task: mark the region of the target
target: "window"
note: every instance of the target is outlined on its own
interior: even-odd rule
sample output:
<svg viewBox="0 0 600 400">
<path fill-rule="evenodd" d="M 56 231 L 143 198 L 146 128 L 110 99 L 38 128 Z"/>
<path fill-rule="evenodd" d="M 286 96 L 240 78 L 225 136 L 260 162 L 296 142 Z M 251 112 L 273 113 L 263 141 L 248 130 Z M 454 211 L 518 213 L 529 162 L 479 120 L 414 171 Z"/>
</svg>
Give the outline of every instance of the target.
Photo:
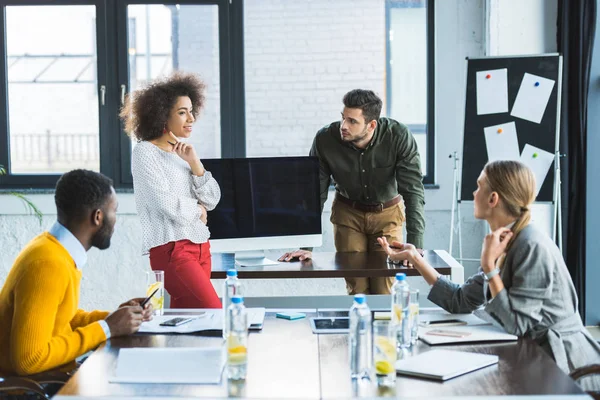
<svg viewBox="0 0 600 400">
<path fill-rule="evenodd" d="M 323 2 L 291 1 L 265 2 L 261 0 L 244 0 L 244 40 L 246 104 L 246 155 L 250 157 L 269 156 L 295 156 L 308 154 L 316 132 L 325 125 L 338 119 L 342 106 L 342 97 L 348 91 L 357 88 L 372 89 L 384 100 L 383 114 L 407 124 L 417 140 L 421 154 L 424 175 L 433 183 L 433 167 L 428 168 L 428 161 L 433 162 L 433 124 L 429 124 L 428 89 L 429 66 L 428 45 L 429 12 L 426 0 L 363 0 L 349 4 L 348 0 L 339 0 Z"/>
<path fill-rule="evenodd" d="M 150 0 L 68 0 L 50 5 L 44 0 L 0 0 L 0 56 L 5 60 L 0 65 L 0 110 L 0 123 L 7 128 L 0 131 L 0 165 L 5 166 L 9 174 L 0 178 L 0 187 L 23 188 L 52 188 L 61 173 L 78 167 L 100 171 L 113 178 L 116 187 L 131 187 L 130 160 L 134 143 L 123 133 L 118 113 L 126 94 L 157 77 L 178 69 L 200 73 L 207 84 L 207 103 L 194 130 L 191 141 L 202 158 L 307 155 L 317 129 L 338 119 L 343 93 L 358 87 L 373 89 L 384 101 L 383 113 L 410 126 L 418 141 L 427 181 L 433 182 L 432 66 L 431 47 L 433 13 L 425 0 L 333 0 L 322 2 L 303 0 L 281 0 L 273 2 L 258 0 L 186 0 L 162 3 Z M 406 52 L 412 55 L 410 62 L 398 62 Z M 410 40 L 393 40 L 410 34 Z"/>
<path fill-rule="evenodd" d="M 221 154 L 220 137 L 220 102 L 219 38 L 218 5 L 173 5 L 151 4 L 132 4 L 127 6 L 128 26 L 128 70 L 130 90 L 135 90 L 157 77 L 167 75 L 175 70 L 199 73 L 207 83 L 207 94 L 206 105 L 194 127 L 190 141 L 195 147 L 200 158 L 219 158 Z"/>
<path fill-rule="evenodd" d="M 420 151 L 424 181 L 428 183 L 434 183 L 433 174 L 434 170 L 433 99 L 433 2 L 425 0 L 386 0 L 387 62 L 386 77 L 387 91 L 387 115 L 406 124 L 414 135 Z"/>
</svg>

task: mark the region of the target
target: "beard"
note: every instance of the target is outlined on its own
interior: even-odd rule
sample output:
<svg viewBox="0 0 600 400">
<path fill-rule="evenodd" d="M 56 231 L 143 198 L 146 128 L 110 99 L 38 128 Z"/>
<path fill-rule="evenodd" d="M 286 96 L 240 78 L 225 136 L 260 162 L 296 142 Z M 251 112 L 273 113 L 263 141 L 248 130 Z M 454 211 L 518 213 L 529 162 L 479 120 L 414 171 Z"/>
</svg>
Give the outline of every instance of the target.
<svg viewBox="0 0 600 400">
<path fill-rule="evenodd" d="M 359 134 L 357 136 L 345 138 L 342 135 L 342 141 L 347 142 L 349 142 L 353 144 L 361 141 L 365 139 L 368 135 L 368 126 L 365 126 L 365 129 Z M 342 133 L 340 129 L 340 136 L 341 134 Z"/>
<path fill-rule="evenodd" d="M 92 246 L 102 250 L 109 248 L 111 240 L 112 234 L 112 228 L 104 221 L 102 227 L 96 233 L 92 238 Z"/>
</svg>

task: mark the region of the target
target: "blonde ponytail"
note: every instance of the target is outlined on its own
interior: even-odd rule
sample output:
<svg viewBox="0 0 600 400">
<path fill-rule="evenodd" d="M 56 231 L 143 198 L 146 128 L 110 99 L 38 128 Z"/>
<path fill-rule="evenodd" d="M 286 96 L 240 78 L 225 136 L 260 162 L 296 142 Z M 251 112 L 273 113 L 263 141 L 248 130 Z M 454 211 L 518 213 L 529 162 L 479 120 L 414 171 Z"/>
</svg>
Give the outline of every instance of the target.
<svg viewBox="0 0 600 400">
<path fill-rule="evenodd" d="M 502 203 L 508 213 L 517 218 L 511 229 L 513 235 L 507 245 L 505 253 L 500 256 L 496 263 L 497 268 L 502 268 L 506 254 L 514 241 L 519 234 L 531 221 L 531 213 L 530 206 L 535 199 L 535 177 L 530 169 L 520 162 L 514 161 L 495 161 L 488 164 L 483 168 L 490 191 L 498 193 L 503 202 Z"/>
</svg>

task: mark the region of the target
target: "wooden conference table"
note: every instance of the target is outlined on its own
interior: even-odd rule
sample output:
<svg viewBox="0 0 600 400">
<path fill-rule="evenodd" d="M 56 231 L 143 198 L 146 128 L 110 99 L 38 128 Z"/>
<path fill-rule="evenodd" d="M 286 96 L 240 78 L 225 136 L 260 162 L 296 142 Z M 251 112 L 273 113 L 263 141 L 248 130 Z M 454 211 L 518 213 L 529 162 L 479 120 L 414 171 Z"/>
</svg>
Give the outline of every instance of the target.
<svg viewBox="0 0 600 400">
<path fill-rule="evenodd" d="M 238 276 L 243 279 L 304 278 L 332 278 L 355 277 L 390 277 L 399 272 L 403 272 L 410 276 L 416 276 L 420 274 L 414 269 L 388 263 L 386 253 L 382 252 L 314 252 L 312 259 L 304 261 L 288 262 L 262 267 L 235 267 L 234 254 L 224 253 L 212 254 L 212 279 L 225 279 L 227 270 L 233 268 L 238 269 Z M 446 252 L 442 250 L 425 250 L 424 257 L 441 275 L 450 275 L 454 263 L 459 264 Z M 268 251 L 266 255 L 269 259 L 276 261 L 285 252 L 279 251 Z"/>
<path fill-rule="evenodd" d="M 349 366 L 347 350 L 347 334 L 316 335 L 311 332 L 308 316 L 330 316 L 341 312 L 311 310 L 305 319 L 292 321 L 275 318 L 274 312 L 267 312 L 262 332 L 251 333 L 249 339 L 249 359 L 247 379 L 239 383 L 229 381 L 224 377 L 219 385 L 129 384 L 108 383 L 108 378 L 115 373 L 119 349 L 131 347 L 203 347 L 220 346 L 223 342 L 220 337 L 207 337 L 192 335 L 138 335 L 112 339 L 92 354 L 57 395 L 64 396 L 101 397 L 107 396 L 126 397 L 188 397 L 221 398 L 234 397 L 272 399 L 339 399 L 385 397 L 412 397 L 506 395 L 583 395 L 582 391 L 536 343 L 526 339 L 508 343 L 450 346 L 441 346 L 445 348 L 498 355 L 501 360 L 498 364 L 452 379 L 443 383 L 424 379 L 397 376 L 396 388 L 382 389 L 373 384 L 353 386 L 349 377 Z M 413 355 L 430 350 L 429 346 L 419 341 L 412 351 Z"/>
</svg>

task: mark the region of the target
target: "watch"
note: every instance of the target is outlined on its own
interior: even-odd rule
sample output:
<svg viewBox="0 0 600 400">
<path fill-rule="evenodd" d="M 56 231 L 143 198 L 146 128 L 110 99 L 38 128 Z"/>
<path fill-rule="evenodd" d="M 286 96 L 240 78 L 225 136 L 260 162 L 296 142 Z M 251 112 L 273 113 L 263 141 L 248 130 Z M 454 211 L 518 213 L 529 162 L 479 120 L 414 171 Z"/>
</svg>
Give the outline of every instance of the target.
<svg viewBox="0 0 600 400">
<path fill-rule="evenodd" d="M 487 281 L 491 280 L 494 276 L 498 275 L 500 271 L 499 268 L 495 267 L 494 269 L 489 272 L 485 273 L 484 272 L 484 277 L 486 281 Z"/>
</svg>

